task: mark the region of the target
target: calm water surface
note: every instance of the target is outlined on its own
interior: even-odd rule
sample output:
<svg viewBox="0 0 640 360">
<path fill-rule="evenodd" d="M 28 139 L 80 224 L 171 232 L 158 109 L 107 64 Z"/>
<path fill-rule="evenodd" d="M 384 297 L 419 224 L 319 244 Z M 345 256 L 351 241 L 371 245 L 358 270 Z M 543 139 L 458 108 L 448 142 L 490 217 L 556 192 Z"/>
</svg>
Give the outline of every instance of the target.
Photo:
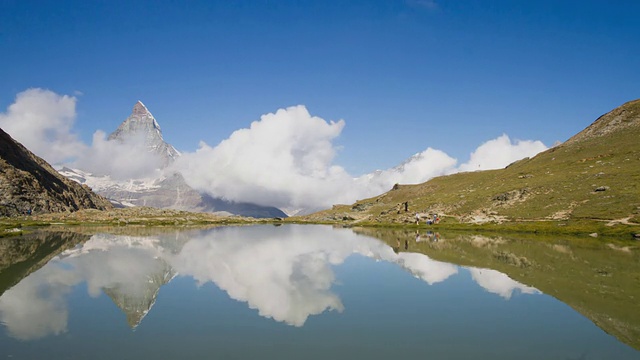
<svg viewBox="0 0 640 360">
<path fill-rule="evenodd" d="M 359 234 L 350 229 L 336 229 L 326 226 L 272 226 L 268 225 L 179 232 L 157 235 L 131 236 L 100 234 L 78 239 L 56 250 L 55 240 L 43 239 L 54 256 L 25 239 L 0 249 L 5 252 L 0 273 L 0 359 L 565 359 L 640 359 L 640 352 L 633 347 L 638 324 L 619 326 L 619 321 L 611 321 L 621 335 L 610 335 L 582 313 L 595 317 L 613 306 L 623 313 L 603 316 L 633 317 L 634 308 L 626 309 L 620 303 L 585 305 L 580 294 L 598 290 L 594 288 L 577 288 L 574 295 L 571 286 L 555 280 L 540 280 L 537 272 L 554 265 L 540 263 L 541 259 L 504 250 L 497 239 L 477 237 L 460 243 L 428 233 Z M 462 264 L 498 261 L 496 266 L 514 270 L 511 276 L 484 266 L 463 266 L 433 259 L 439 256 L 458 256 Z M 571 244 L 551 244 L 542 248 L 570 260 L 583 257 Z M 637 256 L 615 244 L 605 256 L 632 256 L 631 263 L 637 261 Z M 558 292 L 550 296 L 531 284 L 536 283 Z M 556 299 L 564 297 L 578 299 L 571 306 Z M 512 279 L 519 276 L 532 279 L 530 285 Z M 626 279 L 637 286 L 638 276 Z M 55 235 L 61 245 L 66 236 Z M 17 260 L 7 265 L 7 255 Z M 608 274 L 617 274 L 616 269 L 607 268 Z M 475 257 L 470 249 L 478 249 Z"/>
</svg>

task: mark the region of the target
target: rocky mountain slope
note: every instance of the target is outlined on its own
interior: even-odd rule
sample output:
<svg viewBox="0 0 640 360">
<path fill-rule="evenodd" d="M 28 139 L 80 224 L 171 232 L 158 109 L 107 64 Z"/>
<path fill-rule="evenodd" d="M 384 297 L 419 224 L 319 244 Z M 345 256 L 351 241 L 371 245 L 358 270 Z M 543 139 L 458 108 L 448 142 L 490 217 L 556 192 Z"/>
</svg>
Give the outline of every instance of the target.
<svg viewBox="0 0 640 360">
<path fill-rule="evenodd" d="M 65 212 L 88 208 L 99 209 L 107 209 L 113 207 L 106 199 L 93 193 L 88 187 L 80 185 L 59 174 L 45 161 L 35 155 L 13 139 L 9 134 L 0 129 L 0 216 L 15 216 L 27 213 Z"/>
<path fill-rule="evenodd" d="M 81 184 L 87 185 L 97 193 L 109 199 L 117 206 L 145 206 L 199 212 L 207 212 L 265 218 L 266 217 L 286 217 L 285 213 L 274 207 L 261 206 L 249 203 L 236 203 L 202 193 L 190 187 L 181 174 L 169 171 L 166 167 L 179 158 L 180 154 L 173 146 L 165 142 L 158 122 L 142 102 L 138 101 L 134 106 L 131 115 L 108 137 L 108 141 L 116 141 L 122 143 L 130 143 L 134 141 L 144 141 L 144 146 L 147 151 L 160 157 L 162 165 L 160 171 L 145 178 L 118 180 L 113 179 L 109 176 L 98 176 L 86 171 L 64 167 L 58 170 L 61 174 Z"/>
<path fill-rule="evenodd" d="M 595 219 L 640 225 L 640 107 L 640 99 L 627 103 L 597 119 L 593 124 L 567 141 L 535 156 L 518 161 L 503 169 L 461 173 L 439 177 L 418 185 L 397 185 L 384 194 L 349 205 L 336 205 L 332 209 L 310 215 L 306 219 L 317 221 L 374 222 L 415 223 L 416 212 L 423 222 L 433 214 L 438 214 L 447 221 L 474 223 L 519 220 L 548 220 Z"/>
<path fill-rule="evenodd" d="M 165 166 L 175 160 L 180 154 L 173 146 L 165 142 L 162 133 L 161 129 L 157 121 L 142 102 L 138 101 L 134 106 L 131 114 L 114 132 L 109 135 L 108 140 L 124 143 L 136 136 L 142 136 L 144 140 L 144 144 L 148 151 L 161 157 Z"/>
</svg>

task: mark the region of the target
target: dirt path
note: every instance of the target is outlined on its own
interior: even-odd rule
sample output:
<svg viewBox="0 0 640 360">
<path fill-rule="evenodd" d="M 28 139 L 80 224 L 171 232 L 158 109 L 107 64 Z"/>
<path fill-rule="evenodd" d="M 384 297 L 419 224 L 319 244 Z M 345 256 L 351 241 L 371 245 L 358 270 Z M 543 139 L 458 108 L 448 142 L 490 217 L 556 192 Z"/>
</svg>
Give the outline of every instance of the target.
<svg viewBox="0 0 640 360">
<path fill-rule="evenodd" d="M 630 217 L 618 219 L 611 220 L 606 223 L 606 226 L 613 226 L 617 224 L 632 225 L 639 225 L 639 224 L 628 221 L 632 218 L 630 215 Z"/>
</svg>

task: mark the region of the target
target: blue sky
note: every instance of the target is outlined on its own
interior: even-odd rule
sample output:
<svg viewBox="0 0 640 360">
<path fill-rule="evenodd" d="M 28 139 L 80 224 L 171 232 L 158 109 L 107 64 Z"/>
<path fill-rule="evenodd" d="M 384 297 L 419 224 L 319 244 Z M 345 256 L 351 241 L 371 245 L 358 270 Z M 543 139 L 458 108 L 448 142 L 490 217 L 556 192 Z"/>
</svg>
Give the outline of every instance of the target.
<svg viewBox="0 0 640 360">
<path fill-rule="evenodd" d="M 344 119 L 346 125 L 334 143 L 340 148 L 335 162 L 356 175 L 393 166 L 412 155 L 432 146 L 464 162 L 480 144 L 506 133 L 513 139 L 541 140 L 548 146 L 574 135 L 602 114 L 627 101 L 640 97 L 640 1 L 456 1 L 434 0 L 335 1 L 47 1 L 3 0 L 0 5 L 0 111 L 5 111 L 19 92 L 35 87 L 78 97 L 74 130 L 88 144 L 97 128 L 111 133 L 130 113 L 135 101 L 142 100 L 160 122 L 166 140 L 182 151 L 195 151 L 201 139 L 212 146 L 266 114 L 288 106 L 304 104 L 311 114 L 329 121 Z"/>
</svg>

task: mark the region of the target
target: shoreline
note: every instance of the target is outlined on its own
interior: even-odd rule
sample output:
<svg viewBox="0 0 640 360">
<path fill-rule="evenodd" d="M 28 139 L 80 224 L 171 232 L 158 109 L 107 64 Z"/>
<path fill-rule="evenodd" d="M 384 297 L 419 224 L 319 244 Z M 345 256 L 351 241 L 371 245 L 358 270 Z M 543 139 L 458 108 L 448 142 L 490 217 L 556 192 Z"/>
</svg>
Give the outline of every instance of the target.
<svg viewBox="0 0 640 360">
<path fill-rule="evenodd" d="M 158 209 L 141 207 L 106 211 L 92 210 L 83 210 L 71 213 L 52 213 L 21 217 L 0 218 L 0 238 L 5 237 L 17 236 L 37 228 L 56 226 L 75 227 L 85 226 L 92 227 L 102 226 L 115 227 L 191 227 L 260 224 L 318 224 L 345 227 L 400 228 L 422 231 L 451 231 L 530 234 L 563 235 L 599 237 L 613 237 L 631 240 L 640 240 L 640 224 L 626 223 L 611 219 L 530 220 L 478 223 L 462 223 L 446 218 L 437 224 L 423 224 L 391 222 L 377 222 L 338 220 L 315 220 L 302 217 L 280 218 L 254 218 L 235 216 L 221 216 L 210 213 L 200 213 L 166 209 Z"/>
</svg>

